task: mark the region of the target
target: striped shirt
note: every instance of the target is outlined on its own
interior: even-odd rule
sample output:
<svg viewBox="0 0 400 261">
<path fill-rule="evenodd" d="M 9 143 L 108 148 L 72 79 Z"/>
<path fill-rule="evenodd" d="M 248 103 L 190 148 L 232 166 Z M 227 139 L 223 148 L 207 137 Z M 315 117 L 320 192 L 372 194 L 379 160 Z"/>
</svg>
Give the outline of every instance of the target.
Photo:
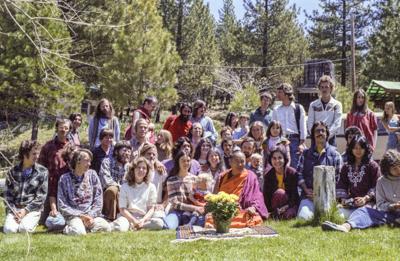
<svg viewBox="0 0 400 261">
<path fill-rule="evenodd" d="M 178 176 L 172 176 L 167 179 L 167 183 L 168 199 L 171 204 L 173 209 L 175 210 L 188 211 L 192 212 L 196 210 L 196 206 L 191 204 L 189 199 L 189 195 L 193 193 L 193 185 L 195 181 L 196 176 L 190 174 L 182 178 Z"/>
</svg>

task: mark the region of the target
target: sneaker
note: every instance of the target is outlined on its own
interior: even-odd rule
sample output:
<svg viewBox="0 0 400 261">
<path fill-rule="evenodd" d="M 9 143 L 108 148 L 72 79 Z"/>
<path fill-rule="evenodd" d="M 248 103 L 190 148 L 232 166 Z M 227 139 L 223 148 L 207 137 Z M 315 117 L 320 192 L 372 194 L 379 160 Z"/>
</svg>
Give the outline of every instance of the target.
<svg viewBox="0 0 400 261">
<path fill-rule="evenodd" d="M 346 233 L 350 231 L 345 227 L 346 226 L 336 224 L 329 221 L 326 221 L 321 224 L 322 230 L 327 231 L 338 231 Z"/>
</svg>

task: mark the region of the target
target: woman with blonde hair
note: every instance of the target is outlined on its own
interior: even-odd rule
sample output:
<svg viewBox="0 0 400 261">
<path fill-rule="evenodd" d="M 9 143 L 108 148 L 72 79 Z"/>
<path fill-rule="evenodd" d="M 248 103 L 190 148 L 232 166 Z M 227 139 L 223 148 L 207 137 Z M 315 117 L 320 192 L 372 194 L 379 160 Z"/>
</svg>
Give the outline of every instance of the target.
<svg viewBox="0 0 400 261">
<path fill-rule="evenodd" d="M 384 126 L 388 133 L 388 138 L 386 150 L 393 149 L 397 149 L 398 143 L 398 138 L 396 132 L 400 131 L 400 124 L 398 115 L 396 115 L 395 104 L 392 102 L 386 102 L 384 108 L 384 112 L 382 120 L 382 125 Z"/>
<path fill-rule="evenodd" d="M 158 156 L 158 160 L 161 161 L 172 158 L 173 140 L 171 133 L 167 130 L 161 129 L 158 133 L 155 145 L 156 145 L 157 149 Z"/>
<path fill-rule="evenodd" d="M 151 167 L 148 161 L 143 157 L 139 157 L 130 165 L 126 174 L 126 182 L 121 187 L 119 201 L 120 215 L 113 223 L 113 230 L 122 232 L 126 232 L 130 229 L 137 230 L 144 228 L 151 229 L 162 229 L 164 225 L 163 219 L 154 217 L 153 216 L 157 199 L 156 187 L 151 182 Z"/>
</svg>

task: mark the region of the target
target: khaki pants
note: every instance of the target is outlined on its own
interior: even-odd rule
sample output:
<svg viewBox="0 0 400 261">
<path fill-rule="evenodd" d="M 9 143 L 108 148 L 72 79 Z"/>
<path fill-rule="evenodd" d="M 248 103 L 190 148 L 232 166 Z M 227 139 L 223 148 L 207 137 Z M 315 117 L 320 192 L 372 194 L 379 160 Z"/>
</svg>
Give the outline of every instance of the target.
<svg viewBox="0 0 400 261">
<path fill-rule="evenodd" d="M 109 219 L 110 220 L 115 220 L 117 217 L 118 212 L 119 214 L 118 203 L 119 191 L 119 187 L 115 186 L 110 186 L 104 191 L 103 196 L 103 207 L 102 212 L 105 218 Z"/>
<path fill-rule="evenodd" d="M 67 224 L 63 231 L 63 233 L 67 234 L 68 235 L 86 235 L 87 231 L 85 226 L 83 222 L 80 217 L 76 217 L 69 220 L 66 222 Z M 105 232 L 109 232 L 111 231 L 111 227 L 109 223 L 104 219 L 100 217 L 96 217 L 95 219 L 94 217 L 94 224 L 92 228 L 88 229 L 88 231 L 92 232 L 96 232 L 100 231 Z"/>
</svg>

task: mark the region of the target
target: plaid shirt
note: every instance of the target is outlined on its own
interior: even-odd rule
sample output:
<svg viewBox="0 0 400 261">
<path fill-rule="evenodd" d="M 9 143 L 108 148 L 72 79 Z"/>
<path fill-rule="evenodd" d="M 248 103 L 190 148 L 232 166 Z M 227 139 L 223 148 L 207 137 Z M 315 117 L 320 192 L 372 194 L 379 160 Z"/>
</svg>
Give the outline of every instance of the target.
<svg viewBox="0 0 400 261">
<path fill-rule="evenodd" d="M 167 179 L 167 183 L 168 199 L 171 204 L 173 209 L 178 210 L 184 211 L 188 211 L 192 212 L 196 210 L 196 206 L 191 204 L 189 200 L 189 195 L 193 193 L 193 185 L 195 181 L 196 176 L 189 174 L 183 178 L 176 176 L 172 176 Z"/>
<path fill-rule="evenodd" d="M 114 158 L 107 158 L 103 160 L 99 173 L 99 176 L 103 189 L 105 189 L 110 186 L 118 186 L 122 185 L 126 171 L 127 163 L 123 166 L 117 164 L 117 160 Z"/>
<path fill-rule="evenodd" d="M 61 176 L 58 186 L 58 194 L 57 199 L 60 212 L 67 220 L 78 217 L 82 214 L 88 215 L 94 218 L 101 216 L 101 212 L 103 204 L 103 197 L 101 185 L 99 179 L 94 170 L 89 170 L 82 176 L 77 176 L 71 172 L 65 174 Z"/>
<path fill-rule="evenodd" d="M 23 176 L 22 163 L 13 167 L 8 173 L 6 179 L 6 199 L 9 204 L 13 209 L 18 208 L 25 208 L 28 212 L 37 211 L 41 210 L 44 204 L 46 198 L 48 187 L 48 170 L 44 167 L 42 165 L 36 164 L 32 167 L 32 172 L 27 175 Z M 8 207 L 7 205 L 7 210 L 11 211 Z"/>
</svg>

